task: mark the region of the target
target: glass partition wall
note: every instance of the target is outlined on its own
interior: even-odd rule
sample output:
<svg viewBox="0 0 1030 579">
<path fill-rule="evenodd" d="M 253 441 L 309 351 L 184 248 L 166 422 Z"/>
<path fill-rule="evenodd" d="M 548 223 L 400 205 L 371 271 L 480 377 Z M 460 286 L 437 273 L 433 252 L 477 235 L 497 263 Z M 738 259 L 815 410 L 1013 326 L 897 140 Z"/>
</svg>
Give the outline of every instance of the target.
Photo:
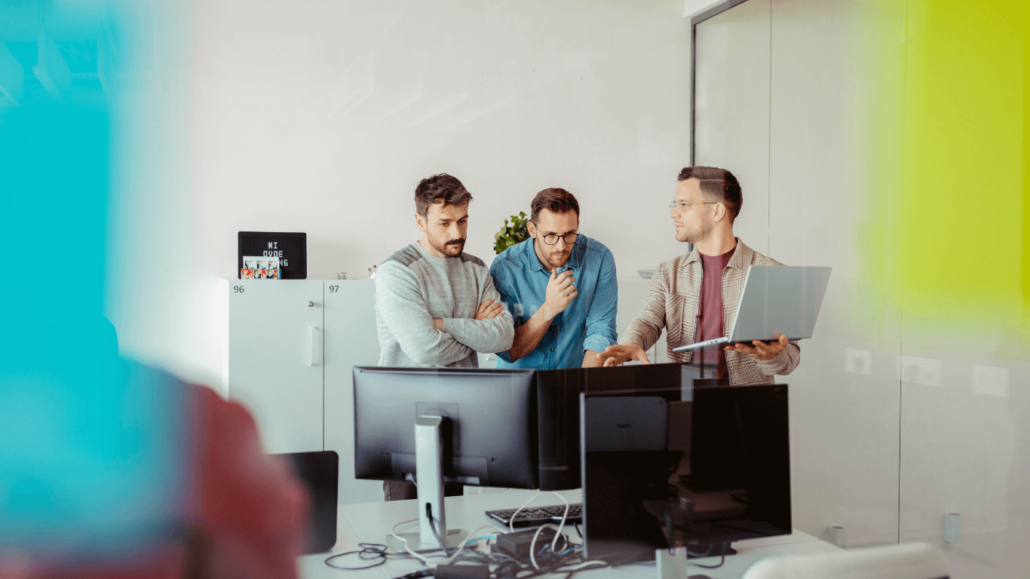
<svg viewBox="0 0 1030 579">
<path fill-rule="evenodd" d="M 1030 499 L 1020 490 L 1030 486 L 1030 349 L 1026 217 L 1023 189 L 1022 48 L 1018 17 L 956 5 L 942 12 L 938 3 L 903 1 L 746 0 L 715 7 L 693 20 L 693 164 L 729 168 L 741 181 L 745 200 L 734 231 L 750 247 L 788 265 L 829 265 L 834 269 L 814 338 L 802 342 L 800 368 L 780 381 L 790 383 L 794 524 L 805 532 L 852 547 L 922 540 L 944 549 L 954 577 L 1021 577 L 1030 566 L 1024 545 L 1030 537 Z M 955 68 L 978 82 L 956 91 Z"/>
</svg>

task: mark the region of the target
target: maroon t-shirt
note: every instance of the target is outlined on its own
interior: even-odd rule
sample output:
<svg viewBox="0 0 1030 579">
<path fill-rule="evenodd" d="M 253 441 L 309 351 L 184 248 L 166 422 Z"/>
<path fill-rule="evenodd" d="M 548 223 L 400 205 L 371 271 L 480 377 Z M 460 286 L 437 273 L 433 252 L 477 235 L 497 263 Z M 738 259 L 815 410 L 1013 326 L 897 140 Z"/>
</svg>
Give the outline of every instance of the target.
<svg viewBox="0 0 1030 579">
<path fill-rule="evenodd" d="M 708 256 L 700 253 L 703 266 L 703 277 L 694 343 L 704 341 L 725 336 L 722 288 L 722 275 L 724 269 L 732 257 L 736 247 L 726 253 L 718 256 Z M 696 351 L 693 360 L 697 361 L 704 360 L 718 363 L 718 378 L 728 378 L 728 373 L 723 346 L 719 346 Z"/>
</svg>

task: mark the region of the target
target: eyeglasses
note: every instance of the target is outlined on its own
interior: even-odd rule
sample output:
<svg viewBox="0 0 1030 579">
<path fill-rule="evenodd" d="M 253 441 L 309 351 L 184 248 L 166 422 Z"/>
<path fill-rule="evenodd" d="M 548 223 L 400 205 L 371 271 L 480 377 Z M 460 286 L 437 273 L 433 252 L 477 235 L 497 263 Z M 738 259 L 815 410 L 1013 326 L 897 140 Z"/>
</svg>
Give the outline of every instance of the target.
<svg viewBox="0 0 1030 579">
<path fill-rule="evenodd" d="M 720 202 L 708 202 L 674 201 L 669 204 L 670 211 L 675 212 L 681 213 L 686 211 L 693 205 L 698 205 L 717 204 Z"/>
<path fill-rule="evenodd" d="M 560 236 L 556 234 L 547 235 L 542 238 L 545 244 L 550 245 L 556 245 L 559 239 L 563 239 L 568 246 L 574 245 L 578 238 L 578 233 L 569 233 L 563 236 Z"/>
</svg>

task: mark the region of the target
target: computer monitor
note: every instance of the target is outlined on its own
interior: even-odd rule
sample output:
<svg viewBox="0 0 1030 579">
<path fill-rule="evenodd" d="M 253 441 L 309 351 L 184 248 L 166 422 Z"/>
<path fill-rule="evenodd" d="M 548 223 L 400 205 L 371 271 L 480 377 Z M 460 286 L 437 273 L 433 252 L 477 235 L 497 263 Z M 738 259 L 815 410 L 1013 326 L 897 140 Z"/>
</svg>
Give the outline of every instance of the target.
<svg viewBox="0 0 1030 579">
<path fill-rule="evenodd" d="M 330 551 L 337 541 L 337 509 L 339 466 L 339 457 L 335 451 L 318 451 L 315 452 L 292 453 L 272 455 L 284 459 L 292 469 L 293 473 L 306 489 L 308 496 L 307 537 L 301 553 L 316 553 Z"/>
<path fill-rule="evenodd" d="M 579 395 L 584 392 L 593 394 L 598 393 L 661 388 L 690 388 L 695 380 L 715 377 L 717 370 L 716 364 L 645 364 L 603 368 L 583 368 L 537 371 L 536 392 L 539 433 L 540 489 L 551 491 L 581 488 L 580 458 L 580 408 Z"/>
<path fill-rule="evenodd" d="M 680 546 L 702 554 L 739 540 L 792 533 L 787 385 L 774 386 L 669 388 L 580 395 L 584 533 L 586 557 L 608 560 L 654 560 L 656 550 Z"/>
<path fill-rule="evenodd" d="M 530 370 L 498 370 L 492 369 L 355 367 L 353 371 L 355 426 L 355 476 L 360 479 L 417 481 L 421 524 L 419 534 L 406 539 L 406 547 L 416 550 L 440 549 L 439 538 L 448 539 L 443 508 L 443 483 L 458 483 L 466 485 L 533 489 L 539 486 L 537 471 L 537 427 L 534 400 L 534 372 Z"/>
</svg>

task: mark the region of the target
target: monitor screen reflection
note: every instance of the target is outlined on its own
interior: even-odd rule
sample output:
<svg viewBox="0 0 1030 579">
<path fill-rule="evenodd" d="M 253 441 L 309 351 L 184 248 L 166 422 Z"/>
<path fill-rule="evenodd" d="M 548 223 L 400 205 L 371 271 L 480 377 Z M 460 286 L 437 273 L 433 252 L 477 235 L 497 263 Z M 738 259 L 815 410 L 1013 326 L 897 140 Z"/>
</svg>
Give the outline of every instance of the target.
<svg viewBox="0 0 1030 579">
<path fill-rule="evenodd" d="M 592 558 L 619 558 L 654 559 L 654 549 L 683 546 L 700 555 L 737 540 L 791 533 L 787 393 L 786 386 L 763 386 L 627 393 L 623 395 L 583 396 L 583 474 L 587 554 Z"/>
</svg>

